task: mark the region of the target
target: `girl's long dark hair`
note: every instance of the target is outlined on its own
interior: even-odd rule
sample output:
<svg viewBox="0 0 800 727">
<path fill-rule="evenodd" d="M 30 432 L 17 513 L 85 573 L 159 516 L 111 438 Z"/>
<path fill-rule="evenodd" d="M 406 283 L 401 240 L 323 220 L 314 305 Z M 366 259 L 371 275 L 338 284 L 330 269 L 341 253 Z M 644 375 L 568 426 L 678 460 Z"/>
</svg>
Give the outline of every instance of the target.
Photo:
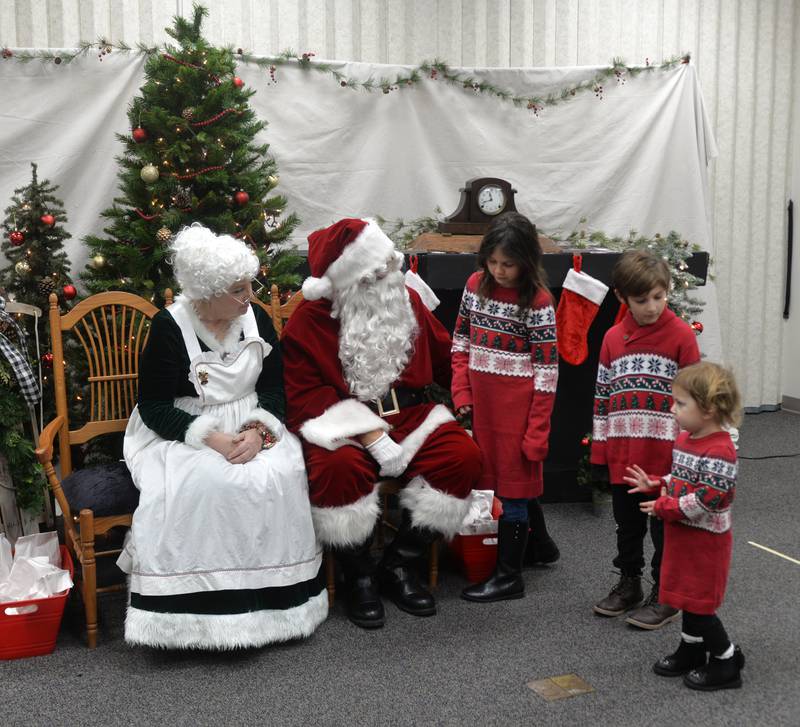
<svg viewBox="0 0 800 727">
<path fill-rule="evenodd" d="M 478 253 L 478 268 L 484 272 L 478 288 L 478 295 L 483 300 L 490 296 L 496 284 L 488 269 L 487 260 L 496 250 L 515 261 L 520 266 L 519 295 L 519 310 L 521 315 L 530 307 L 538 291 L 547 288 L 546 276 L 542 267 L 542 251 L 539 243 L 536 227 L 525 216 L 515 212 L 507 212 L 494 220 L 482 240 Z"/>
</svg>

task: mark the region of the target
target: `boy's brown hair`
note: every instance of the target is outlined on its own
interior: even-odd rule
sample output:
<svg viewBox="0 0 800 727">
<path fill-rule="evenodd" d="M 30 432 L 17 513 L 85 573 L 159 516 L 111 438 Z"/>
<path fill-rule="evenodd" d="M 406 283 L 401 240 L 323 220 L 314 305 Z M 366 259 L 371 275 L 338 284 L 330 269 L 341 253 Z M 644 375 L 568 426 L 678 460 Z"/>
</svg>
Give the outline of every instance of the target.
<svg viewBox="0 0 800 727">
<path fill-rule="evenodd" d="M 741 398 L 733 373 L 724 367 L 712 362 L 703 361 L 681 369 L 677 374 L 672 383 L 687 392 L 695 401 L 700 409 L 706 413 L 714 413 L 716 422 L 721 425 L 738 426 L 742 418 Z"/>
<path fill-rule="evenodd" d="M 658 286 L 662 286 L 667 293 L 670 289 L 671 273 L 668 263 L 660 257 L 650 252 L 643 250 L 626 250 L 615 265 L 612 272 L 612 286 L 623 299 L 645 295 Z"/>
</svg>

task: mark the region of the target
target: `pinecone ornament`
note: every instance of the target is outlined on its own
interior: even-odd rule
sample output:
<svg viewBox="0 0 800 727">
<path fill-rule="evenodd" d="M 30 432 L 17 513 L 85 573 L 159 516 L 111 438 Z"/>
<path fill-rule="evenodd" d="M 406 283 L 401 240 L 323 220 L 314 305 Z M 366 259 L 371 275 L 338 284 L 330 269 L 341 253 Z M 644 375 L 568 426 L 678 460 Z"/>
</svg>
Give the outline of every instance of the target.
<svg viewBox="0 0 800 727">
<path fill-rule="evenodd" d="M 176 207 L 181 208 L 185 208 L 191 206 L 191 194 L 190 190 L 184 187 L 178 187 L 174 195 L 174 202 Z"/>
<path fill-rule="evenodd" d="M 172 235 L 170 228 L 162 227 L 157 231 L 156 236 L 158 241 L 164 243 L 169 241 Z"/>
<path fill-rule="evenodd" d="M 188 122 L 192 120 L 194 116 L 195 110 L 193 107 L 187 107 L 181 111 L 181 116 Z"/>
<path fill-rule="evenodd" d="M 42 296 L 46 297 L 55 291 L 56 286 L 54 281 L 48 275 L 39 281 L 37 285 L 37 289 Z"/>
</svg>

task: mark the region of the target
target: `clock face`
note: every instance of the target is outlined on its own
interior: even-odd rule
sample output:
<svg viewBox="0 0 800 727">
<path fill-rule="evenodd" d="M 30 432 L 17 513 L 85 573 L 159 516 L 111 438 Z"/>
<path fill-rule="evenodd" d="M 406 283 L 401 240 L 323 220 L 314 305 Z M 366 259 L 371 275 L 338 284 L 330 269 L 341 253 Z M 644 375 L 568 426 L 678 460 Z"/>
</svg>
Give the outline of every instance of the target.
<svg viewBox="0 0 800 727">
<path fill-rule="evenodd" d="M 481 212 L 487 215 L 496 215 L 502 213 L 506 206 L 506 197 L 504 192 L 501 187 L 493 184 L 483 186 L 479 191 L 477 199 L 477 205 Z"/>
</svg>

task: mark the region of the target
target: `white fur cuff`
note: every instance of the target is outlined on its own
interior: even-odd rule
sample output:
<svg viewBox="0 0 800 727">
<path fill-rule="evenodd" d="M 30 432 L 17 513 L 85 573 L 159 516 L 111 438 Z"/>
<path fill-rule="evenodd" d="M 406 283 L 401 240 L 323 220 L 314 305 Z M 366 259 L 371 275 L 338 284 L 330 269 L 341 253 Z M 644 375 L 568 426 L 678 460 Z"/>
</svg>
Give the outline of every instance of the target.
<svg viewBox="0 0 800 727">
<path fill-rule="evenodd" d="M 330 407 L 319 416 L 306 421 L 300 428 L 300 432 L 306 441 L 329 450 L 334 450 L 348 443 L 348 439 L 354 436 L 376 430 L 389 431 L 389 424 L 376 414 L 363 403 L 355 399 L 344 399 Z"/>
<path fill-rule="evenodd" d="M 284 425 L 271 413 L 261 408 L 256 408 L 248 413 L 244 418 L 243 423 L 258 422 L 265 425 L 274 436 L 279 440 L 283 437 Z"/>
<path fill-rule="evenodd" d="M 416 476 L 401 491 L 399 497 L 401 506 L 410 511 L 413 526 L 426 528 L 440 532 L 449 541 L 458 531 L 469 510 L 471 497 L 461 499 L 443 492 L 433 487 L 421 476 Z"/>
<path fill-rule="evenodd" d="M 219 420 L 209 415 L 200 415 L 190 424 L 185 434 L 184 441 L 186 444 L 196 449 L 201 449 L 206 446 L 204 440 L 209 433 L 216 430 L 219 426 Z"/>
<path fill-rule="evenodd" d="M 310 507 L 316 536 L 324 546 L 341 547 L 346 547 L 358 545 L 365 542 L 374 529 L 378 515 L 380 511 L 378 493 L 377 485 L 371 493 L 348 505 L 335 507 Z"/>
</svg>

